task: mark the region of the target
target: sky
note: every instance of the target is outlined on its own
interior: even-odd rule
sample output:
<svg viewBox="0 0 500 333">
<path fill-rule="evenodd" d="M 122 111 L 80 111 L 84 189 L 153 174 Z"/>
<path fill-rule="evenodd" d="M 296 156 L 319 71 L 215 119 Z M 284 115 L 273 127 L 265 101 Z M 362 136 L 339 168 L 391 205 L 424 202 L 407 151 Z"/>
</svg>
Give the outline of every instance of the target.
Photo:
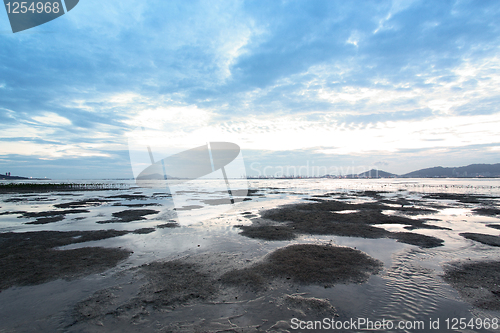
<svg viewBox="0 0 500 333">
<path fill-rule="evenodd" d="M 232 142 L 239 145 L 248 176 L 271 175 L 295 167 L 308 175 L 356 173 L 375 168 L 398 174 L 435 166 L 451 167 L 479 163 L 500 163 L 500 1 L 494 1 L 314 1 L 130 1 L 81 0 L 73 10 L 55 20 L 22 32 L 12 33 L 6 10 L 0 7 L 0 173 L 57 179 L 133 178 L 128 144 L 139 127 L 154 132 L 157 147 L 164 156 L 216 141 Z"/>
</svg>

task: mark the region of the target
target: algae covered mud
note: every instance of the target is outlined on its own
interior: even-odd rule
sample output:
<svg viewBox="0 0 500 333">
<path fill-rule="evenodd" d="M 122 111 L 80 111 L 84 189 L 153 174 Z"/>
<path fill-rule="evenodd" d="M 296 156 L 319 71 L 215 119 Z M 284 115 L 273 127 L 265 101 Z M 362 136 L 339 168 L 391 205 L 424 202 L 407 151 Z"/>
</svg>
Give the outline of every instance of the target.
<svg viewBox="0 0 500 333">
<path fill-rule="evenodd" d="M 127 331 L 190 332 L 238 332 L 351 331 L 374 328 L 387 331 L 416 332 L 445 331 L 500 331 L 500 181 L 483 179 L 397 180 L 251 180 L 245 200 L 222 210 L 218 191 L 210 191 L 210 180 L 198 181 L 192 189 L 197 192 L 184 207 L 174 207 L 169 192 L 135 187 L 132 182 L 81 182 L 69 185 L 57 182 L 10 186 L 0 196 L 0 332 L 20 331 L 119 332 Z M 176 218 L 178 210 L 189 215 L 191 223 L 184 223 Z"/>
</svg>

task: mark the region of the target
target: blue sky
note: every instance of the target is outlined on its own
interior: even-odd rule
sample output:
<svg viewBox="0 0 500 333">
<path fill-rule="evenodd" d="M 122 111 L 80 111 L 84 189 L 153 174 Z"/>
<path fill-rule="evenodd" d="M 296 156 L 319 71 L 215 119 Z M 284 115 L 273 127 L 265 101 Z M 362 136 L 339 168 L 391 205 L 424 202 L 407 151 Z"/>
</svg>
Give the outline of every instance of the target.
<svg viewBox="0 0 500 333">
<path fill-rule="evenodd" d="M 127 140 L 138 126 L 154 130 L 165 154 L 195 147 L 210 141 L 229 141 L 240 145 L 249 174 L 257 175 L 267 165 L 270 172 L 280 167 L 313 165 L 325 167 L 329 170 L 362 171 L 375 167 L 394 173 L 404 173 L 431 166 L 458 166 L 476 163 L 500 163 L 500 5 L 499 1 L 380 1 L 364 2 L 332 1 L 104 1 L 82 0 L 73 10 L 60 18 L 26 31 L 12 34 L 5 9 L 0 10 L 0 171 L 25 176 L 57 178 L 132 178 Z"/>
</svg>

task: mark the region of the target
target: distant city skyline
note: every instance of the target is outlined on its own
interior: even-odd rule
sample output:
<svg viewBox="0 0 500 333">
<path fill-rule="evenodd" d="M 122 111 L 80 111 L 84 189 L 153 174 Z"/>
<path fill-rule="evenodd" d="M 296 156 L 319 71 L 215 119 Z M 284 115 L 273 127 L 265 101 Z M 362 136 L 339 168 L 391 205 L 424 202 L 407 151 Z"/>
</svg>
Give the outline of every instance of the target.
<svg viewBox="0 0 500 333">
<path fill-rule="evenodd" d="M 500 3 L 496 1 L 387 1 L 356 3 L 332 1 L 206 1 L 190 2 L 157 0 L 108 2 L 83 0 L 67 15 L 26 31 L 12 34 L 5 9 L 0 11 L 0 173 L 39 178 L 66 179 L 132 178 L 127 135 L 140 125 L 163 133 L 165 154 L 186 150 L 209 142 L 224 141 L 239 144 L 249 176 L 258 176 L 258 171 L 310 165 L 362 172 L 374 168 L 398 174 L 435 166 L 451 167 L 500 162 Z"/>
</svg>

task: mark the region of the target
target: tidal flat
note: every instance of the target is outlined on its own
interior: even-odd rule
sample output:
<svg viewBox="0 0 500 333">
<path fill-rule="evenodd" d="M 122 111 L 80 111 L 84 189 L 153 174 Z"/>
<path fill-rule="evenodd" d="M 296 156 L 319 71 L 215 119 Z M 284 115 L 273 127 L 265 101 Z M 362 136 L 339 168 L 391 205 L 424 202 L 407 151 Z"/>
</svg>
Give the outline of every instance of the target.
<svg viewBox="0 0 500 333">
<path fill-rule="evenodd" d="M 238 204 L 225 204 L 224 191 L 210 189 L 210 181 L 183 193 L 190 196 L 185 205 L 177 205 L 170 193 L 123 184 L 80 187 L 23 186 L 17 193 L 12 185 L 0 195 L 0 331 L 134 332 L 147 331 L 170 332 L 292 332 L 290 319 L 319 320 L 328 317 L 339 321 L 361 318 L 396 321 L 459 317 L 470 319 L 500 318 L 500 235 L 500 182 L 480 180 L 354 180 L 348 181 L 326 180 L 257 180 L 249 182 L 250 190 Z"/>
</svg>

